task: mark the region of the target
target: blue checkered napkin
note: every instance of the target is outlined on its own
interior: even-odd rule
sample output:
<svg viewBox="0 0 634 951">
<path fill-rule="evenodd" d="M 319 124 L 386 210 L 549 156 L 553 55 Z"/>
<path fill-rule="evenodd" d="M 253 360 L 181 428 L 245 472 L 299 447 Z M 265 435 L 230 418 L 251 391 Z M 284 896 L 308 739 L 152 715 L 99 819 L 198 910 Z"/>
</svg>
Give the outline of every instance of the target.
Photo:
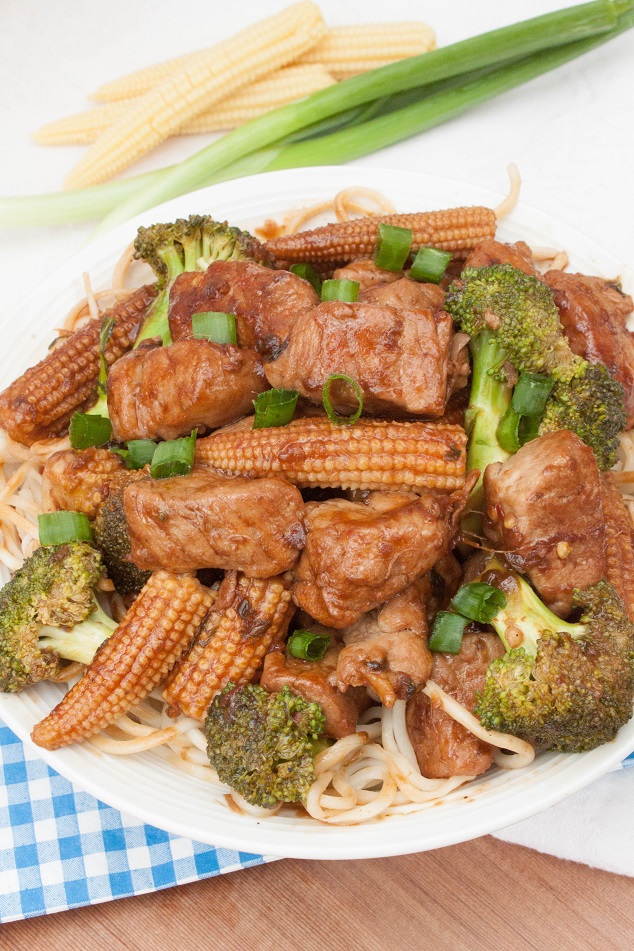
<svg viewBox="0 0 634 951">
<path fill-rule="evenodd" d="M 263 863 L 266 859 L 260 856 L 212 847 L 171 835 L 118 812 L 78 789 L 51 769 L 33 753 L 0 721 L 0 923 L 134 895 L 217 875 Z"/>
</svg>

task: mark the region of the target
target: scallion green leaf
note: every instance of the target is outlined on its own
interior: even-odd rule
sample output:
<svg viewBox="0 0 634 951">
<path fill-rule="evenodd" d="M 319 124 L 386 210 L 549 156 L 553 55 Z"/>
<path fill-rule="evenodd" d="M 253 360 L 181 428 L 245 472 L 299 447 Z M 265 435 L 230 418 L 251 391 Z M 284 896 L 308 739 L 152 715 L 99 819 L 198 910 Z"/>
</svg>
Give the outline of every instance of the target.
<svg viewBox="0 0 634 951">
<path fill-rule="evenodd" d="M 318 661 L 322 659 L 328 648 L 330 641 L 330 636 L 325 634 L 310 631 L 302 629 L 303 630 L 295 630 L 287 642 L 287 649 L 290 655 L 296 658 L 305 660 Z"/>
<path fill-rule="evenodd" d="M 195 453 L 197 430 L 193 430 L 189 436 L 163 442 L 158 444 L 153 456 L 150 473 L 152 478 L 159 479 L 187 475 L 192 471 Z"/>
<path fill-rule="evenodd" d="M 292 420 L 299 395 L 297 391 L 274 388 L 260 393 L 254 402 L 255 415 L 254 416 L 253 429 L 284 426 Z"/>
<path fill-rule="evenodd" d="M 508 407 L 497 426 L 496 437 L 500 447 L 506 452 L 513 454 L 517 452 L 520 448 L 519 429 L 522 418 L 513 408 L 511 403 Z"/>
<path fill-rule="evenodd" d="M 317 294 L 320 295 L 322 287 L 322 279 L 313 267 L 308 262 L 302 262 L 291 265 L 290 270 L 291 272 L 304 279 L 309 281 Z"/>
<path fill-rule="evenodd" d="M 452 257 L 451 253 L 434 248 L 427 247 L 419 250 L 415 258 L 409 273 L 410 278 L 421 282 L 432 283 L 439 283 L 443 276 Z"/>
<path fill-rule="evenodd" d="M 378 231 L 377 248 L 375 253 L 374 262 L 379 269 L 395 272 L 401 271 L 409 256 L 413 237 L 413 233 L 411 229 L 397 227 L 384 223 L 380 223 Z"/>
<path fill-rule="evenodd" d="M 98 381 L 98 389 L 101 394 L 106 394 L 106 387 L 108 368 L 105 356 L 105 350 L 112 334 L 116 322 L 113 317 L 105 316 L 102 321 L 99 339 L 99 355 L 100 367 Z"/>
<path fill-rule="evenodd" d="M 236 319 L 234 314 L 221 312 L 200 312 L 192 315 L 192 331 L 195 339 L 206 339 L 217 344 L 237 344 L 237 336 Z"/>
<path fill-rule="evenodd" d="M 71 419 L 69 430 L 70 443 L 73 449 L 85 449 L 90 447 L 103 445 L 110 440 L 112 433 L 112 426 L 110 420 L 103 416 L 76 412 Z"/>
<path fill-rule="evenodd" d="M 127 468 L 131 470 L 138 470 L 151 463 L 157 446 L 156 442 L 150 439 L 142 439 L 138 440 L 132 440 L 127 443 L 125 448 L 115 448 L 110 450 L 122 458 Z"/>
<path fill-rule="evenodd" d="M 459 614 L 466 618 L 483 623 L 490 623 L 499 611 L 505 607 L 507 602 L 506 595 L 499 589 L 482 582 L 474 582 L 461 587 L 451 601 L 451 607 Z"/>
<path fill-rule="evenodd" d="M 439 611 L 434 622 L 432 634 L 428 643 L 429 650 L 436 652 L 441 652 L 453 654 L 459 654 L 461 649 L 464 630 L 469 621 L 466 617 L 448 611 Z"/>
<path fill-rule="evenodd" d="M 323 282 L 321 292 L 321 298 L 322 302 L 340 301 L 350 303 L 358 301 L 359 287 L 359 282 L 346 279 L 331 279 Z"/>
<path fill-rule="evenodd" d="M 336 373 L 330 375 L 323 386 L 322 395 L 322 400 L 324 408 L 330 421 L 337 425 L 352 425 L 360 418 L 363 408 L 363 395 L 358 383 L 346 374 Z M 357 410 L 351 416 L 342 416 L 337 413 L 334 408 L 330 396 L 330 387 L 334 381 L 342 381 L 353 390 L 358 402 Z"/>
<path fill-rule="evenodd" d="M 554 379 L 544 374 L 522 372 L 513 392 L 512 405 L 513 410 L 523 416 L 538 417 L 542 415 L 547 401 L 554 384 Z"/>
<path fill-rule="evenodd" d="M 92 531 L 89 519 L 85 514 L 73 511 L 57 511 L 57 512 L 38 514 L 38 525 L 39 541 L 42 546 L 50 546 L 78 542 L 92 542 Z"/>
</svg>

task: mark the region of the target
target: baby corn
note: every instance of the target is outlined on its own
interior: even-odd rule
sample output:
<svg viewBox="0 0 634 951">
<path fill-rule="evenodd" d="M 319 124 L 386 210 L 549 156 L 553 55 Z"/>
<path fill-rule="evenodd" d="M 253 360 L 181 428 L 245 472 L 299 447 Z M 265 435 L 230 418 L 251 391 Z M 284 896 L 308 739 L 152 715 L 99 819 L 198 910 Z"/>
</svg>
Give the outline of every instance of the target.
<svg viewBox="0 0 634 951">
<path fill-rule="evenodd" d="M 266 579 L 254 579 L 232 572 L 226 576 L 220 590 L 216 609 L 208 615 L 190 652 L 172 672 L 162 698 L 170 705 L 172 713 L 181 712 L 195 719 L 203 720 L 213 699 L 229 681 L 241 686 L 252 681 L 267 652 L 285 637 L 295 607 L 291 602 L 290 583 L 282 576 Z"/>
<path fill-rule="evenodd" d="M 458 257 L 463 257 L 484 238 L 494 236 L 496 229 L 496 216 L 492 209 L 475 206 L 409 214 L 394 214 L 366 217 L 330 224 L 314 229 L 272 239 L 265 245 L 280 261 L 289 262 L 309 261 L 315 263 L 343 264 L 359 258 L 371 257 L 375 252 L 379 222 L 413 230 L 412 250 L 417 250 L 426 245 L 452 252 Z"/>
<path fill-rule="evenodd" d="M 94 519 L 105 500 L 114 487 L 122 489 L 125 485 L 149 476 L 149 466 L 139 470 L 131 470 L 126 467 L 120 456 L 106 449 L 93 447 L 82 451 L 65 450 L 55 453 L 45 463 L 43 474 L 44 483 L 43 492 L 44 497 L 48 497 L 56 509 L 81 512 L 87 515 L 88 519 Z"/>
<path fill-rule="evenodd" d="M 91 321 L 52 350 L 46 358 L 19 377 L 0 396 L 0 426 L 16 441 L 27 446 L 38 440 L 62 434 L 67 430 L 70 419 L 75 411 L 87 409 L 96 400 L 96 387 L 99 371 L 99 338 L 103 317 Z M 148 285 L 138 289 L 110 309 L 105 315 L 115 319 L 114 329 L 105 350 L 106 363 L 110 365 L 131 348 L 147 308 L 156 295 L 155 285 Z"/>
<path fill-rule="evenodd" d="M 213 603 L 214 596 L 194 578 L 160 571 L 152 575 L 123 619 L 109 639 L 105 641 L 83 676 L 45 719 L 36 725 L 31 735 L 37 745 L 50 750 L 83 740 L 103 729 L 150 694 L 165 677 L 191 642 L 203 619 Z"/>
<path fill-rule="evenodd" d="M 601 475 L 602 491 L 602 504 L 605 523 L 605 579 L 614 586 L 622 600 L 628 617 L 634 622 L 634 550 L 632 544 L 632 525 L 629 513 L 626 508 L 612 472 L 606 472 Z"/>
<path fill-rule="evenodd" d="M 334 84 L 335 80 L 323 65 L 317 64 L 306 64 L 285 67 L 221 100 L 192 117 L 176 130 L 178 135 L 193 134 L 231 129 L 256 117 L 269 110 L 293 101 Z M 131 102 L 125 101 L 112 102 L 45 125 L 33 135 L 34 141 L 46 145 L 79 144 L 90 144 L 125 112 Z"/>
<path fill-rule="evenodd" d="M 293 61 L 321 39 L 327 30 L 319 8 L 309 0 L 303 0 L 271 17 L 243 30 L 234 37 L 219 44 L 205 55 L 194 56 L 184 65 L 171 72 L 165 79 L 132 104 L 93 145 L 66 179 L 66 186 L 72 188 L 83 187 L 103 181 L 117 174 L 172 134 L 186 121 L 199 112 L 242 87 Z"/>
<path fill-rule="evenodd" d="M 423 54 L 436 46 L 434 31 L 422 22 L 396 22 L 392 23 L 362 24 L 332 27 L 320 42 L 301 58 L 301 63 L 319 63 L 324 65 L 338 81 L 358 74 L 408 57 Z"/>
<path fill-rule="evenodd" d="M 278 475 L 301 487 L 337 487 L 351 489 L 433 488 L 451 490 L 462 487 L 465 480 L 467 436 L 461 426 L 422 422 L 396 422 L 364 418 L 353 426 L 337 426 L 324 417 L 292 420 L 287 426 L 254 430 L 241 427 L 217 432 L 197 442 L 196 461 L 225 474 L 255 477 Z"/>
</svg>

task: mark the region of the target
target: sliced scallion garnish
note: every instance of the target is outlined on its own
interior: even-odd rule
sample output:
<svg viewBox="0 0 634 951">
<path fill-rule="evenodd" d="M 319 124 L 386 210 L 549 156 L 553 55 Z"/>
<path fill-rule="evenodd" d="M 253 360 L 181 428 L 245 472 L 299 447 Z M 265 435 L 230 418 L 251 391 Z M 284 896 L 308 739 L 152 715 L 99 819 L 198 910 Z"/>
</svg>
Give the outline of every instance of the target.
<svg viewBox="0 0 634 951">
<path fill-rule="evenodd" d="M 554 384 L 554 379 L 544 374 L 522 372 L 513 392 L 512 403 L 513 410 L 523 416 L 536 417 L 542 415 L 547 401 Z"/>
<path fill-rule="evenodd" d="M 357 301 L 359 292 L 359 282 L 346 279 L 331 279 L 323 282 L 321 290 L 321 302 L 340 301 L 350 303 Z"/>
<path fill-rule="evenodd" d="M 73 511 L 57 511 L 57 512 L 38 514 L 38 525 L 39 541 L 42 546 L 50 546 L 82 541 L 87 542 L 92 542 L 92 531 L 89 519 L 85 514 Z"/>
<path fill-rule="evenodd" d="M 292 420 L 299 395 L 297 391 L 273 388 L 259 394 L 254 403 L 255 412 L 253 425 L 253 429 L 284 426 Z"/>
<path fill-rule="evenodd" d="M 409 256 L 413 237 L 412 230 L 391 225 L 384 223 L 379 224 L 377 244 L 374 260 L 375 265 L 380 269 L 395 272 L 401 271 Z"/>
<path fill-rule="evenodd" d="M 108 370 L 105 354 L 105 350 L 112 334 L 116 322 L 113 317 L 104 317 L 101 324 L 99 340 L 99 356 L 100 366 L 98 382 L 98 391 L 102 394 L 106 394 L 106 385 Z"/>
<path fill-rule="evenodd" d="M 439 283 L 443 276 L 452 257 L 451 253 L 434 248 L 426 247 L 419 250 L 415 258 L 409 273 L 411 279 L 427 283 Z"/>
<path fill-rule="evenodd" d="M 305 660 L 318 661 L 322 659 L 328 648 L 330 641 L 329 635 L 314 632 L 302 629 L 303 630 L 295 630 L 287 642 L 287 648 L 290 655 L 296 658 Z"/>
<path fill-rule="evenodd" d="M 222 312 L 199 312 L 192 315 L 192 331 L 195 339 L 206 339 L 217 344 L 237 344 L 237 336 L 236 319 L 234 314 Z"/>
<path fill-rule="evenodd" d="M 497 426 L 496 435 L 497 440 L 501 448 L 506 452 L 513 454 L 517 452 L 521 446 L 519 434 L 520 425 L 522 418 L 520 414 L 515 411 L 511 405 L 509 405 Z"/>
<path fill-rule="evenodd" d="M 439 611 L 436 617 L 431 637 L 428 643 L 428 650 L 453 654 L 459 654 L 461 649 L 464 630 L 469 621 L 466 617 L 447 611 Z"/>
<path fill-rule="evenodd" d="M 320 296 L 322 287 L 322 280 L 314 268 L 308 262 L 302 262 L 291 265 L 290 271 L 300 277 L 310 282 L 316 293 Z"/>
<path fill-rule="evenodd" d="M 71 419 L 69 429 L 70 444 L 73 449 L 84 449 L 105 444 L 110 440 L 112 433 L 112 426 L 110 420 L 103 416 L 75 412 Z"/>
<path fill-rule="evenodd" d="M 159 479 L 187 475 L 192 471 L 195 453 L 197 430 L 193 430 L 190 436 L 180 438 L 159 443 L 153 455 L 150 473 L 152 478 Z"/>
<path fill-rule="evenodd" d="M 505 607 L 507 602 L 506 596 L 503 591 L 482 582 L 474 582 L 461 587 L 451 601 L 451 607 L 458 613 L 464 617 L 482 623 L 490 623 L 499 611 Z"/>
<path fill-rule="evenodd" d="M 360 418 L 363 408 L 363 395 L 361 389 L 356 381 L 346 374 L 338 373 L 334 373 L 328 377 L 323 387 L 322 396 L 322 400 L 324 408 L 330 421 L 337 425 L 352 425 Z M 333 407 L 330 396 L 330 387 L 334 381 L 342 381 L 353 390 L 358 402 L 357 410 L 351 416 L 343 416 L 338 414 Z"/>
<path fill-rule="evenodd" d="M 127 468 L 131 470 L 138 470 L 151 463 L 157 446 L 156 442 L 150 439 L 130 440 L 124 449 L 116 448 L 111 450 L 122 458 Z"/>
</svg>

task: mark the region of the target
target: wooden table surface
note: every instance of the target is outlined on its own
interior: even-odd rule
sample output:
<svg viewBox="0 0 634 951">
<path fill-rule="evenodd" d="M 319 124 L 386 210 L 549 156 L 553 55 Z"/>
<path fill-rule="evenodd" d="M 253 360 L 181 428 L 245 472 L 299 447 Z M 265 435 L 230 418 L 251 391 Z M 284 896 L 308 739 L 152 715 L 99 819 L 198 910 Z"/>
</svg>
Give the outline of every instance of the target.
<svg viewBox="0 0 634 951">
<path fill-rule="evenodd" d="M 634 881 L 484 837 L 476 841 L 418 855 L 354 862 L 321 862 L 288 860 L 142 896 L 5 925 L 0 930 L 0 949 L 8 951 L 239 951 L 451 951 L 631 951 L 634 944 Z"/>
</svg>

